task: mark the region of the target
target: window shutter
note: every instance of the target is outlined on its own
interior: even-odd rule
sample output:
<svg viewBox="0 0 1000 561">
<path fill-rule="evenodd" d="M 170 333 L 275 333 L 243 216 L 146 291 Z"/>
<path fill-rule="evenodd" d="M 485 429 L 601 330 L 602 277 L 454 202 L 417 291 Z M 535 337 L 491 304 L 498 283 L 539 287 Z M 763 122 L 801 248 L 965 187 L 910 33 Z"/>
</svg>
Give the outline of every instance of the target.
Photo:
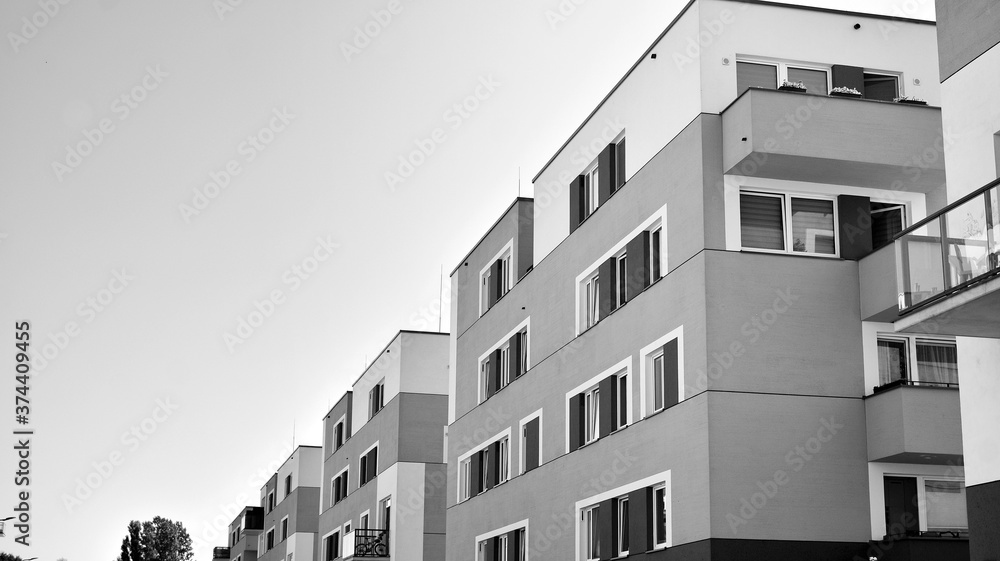
<svg viewBox="0 0 1000 561">
<path fill-rule="evenodd" d="M 378 449 L 374 448 L 368 453 L 367 468 L 367 480 L 370 481 L 374 480 L 377 474 L 377 457 Z"/>
<path fill-rule="evenodd" d="M 616 298 L 614 297 L 616 285 L 616 272 L 617 266 L 616 259 L 612 257 L 599 266 L 599 318 L 603 321 L 616 307 Z"/>
<path fill-rule="evenodd" d="M 489 304 L 489 308 L 492 308 L 500 296 L 499 292 L 500 282 L 501 261 L 498 260 L 491 265 L 490 270 L 491 275 L 488 288 Z"/>
<path fill-rule="evenodd" d="M 616 173 L 615 184 L 615 189 L 616 191 L 622 187 L 626 183 L 625 152 L 625 138 L 624 138 L 616 145 L 615 164 Z"/>
<path fill-rule="evenodd" d="M 664 408 L 666 408 L 679 403 L 678 386 L 679 367 L 678 346 L 678 339 L 673 339 L 663 346 L 664 372 L 665 398 Z"/>
<path fill-rule="evenodd" d="M 583 427 L 584 418 L 582 414 L 583 406 L 583 394 L 578 394 L 570 398 L 569 409 L 569 425 L 570 447 L 571 452 L 578 449 L 582 445 Z"/>
<path fill-rule="evenodd" d="M 507 559 L 501 561 L 520 561 L 519 551 L 520 543 L 519 545 L 520 530 L 514 530 L 507 533 L 507 545 L 508 543 Z"/>
<path fill-rule="evenodd" d="M 643 231 L 627 244 L 627 294 L 630 301 L 650 285 L 649 241 L 650 235 L 648 231 Z"/>
<path fill-rule="evenodd" d="M 741 94 L 749 87 L 755 87 L 771 89 L 777 89 L 777 67 L 772 65 L 760 64 L 741 62 L 737 62 L 737 95 Z"/>
<path fill-rule="evenodd" d="M 636 554 L 654 549 L 653 544 L 652 488 L 646 487 L 630 492 L 628 505 L 629 513 L 629 536 L 630 554 Z"/>
<path fill-rule="evenodd" d="M 502 382 L 500 374 L 501 366 L 502 353 L 499 348 L 491 353 L 491 357 L 490 364 L 493 371 L 491 380 L 494 387 L 494 393 L 502 388 Z"/>
<path fill-rule="evenodd" d="M 525 460 L 525 470 L 529 471 L 534 468 L 538 467 L 540 459 L 539 436 L 539 418 L 535 418 L 527 423 L 526 427 Z"/>
<path fill-rule="evenodd" d="M 617 428 L 617 421 L 615 412 L 617 400 L 616 398 L 617 376 L 612 374 L 599 382 L 600 399 L 599 406 L 599 420 L 600 424 L 599 429 L 599 437 L 603 438 Z"/>
<path fill-rule="evenodd" d="M 509 340 L 508 367 L 509 376 L 511 380 L 515 379 L 524 373 L 520 371 L 520 332 L 513 335 Z"/>
<path fill-rule="evenodd" d="M 848 87 L 853 88 L 864 94 L 865 89 L 863 68 L 844 65 L 833 65 L 831 78 L 833 87 Z"/>
<path fill-rule="evenodd" d="M 614 191 L 615 173 L 615 148 L 614 144 L 610 144 L 598 155 L 598 165 L 599 183 L 598 187 L 599 205 L 603 205 L 609 198 Z"/>
<path fill-rule="evenodd" d="M 600 559 L 604 561 L 611 560 L 614 556 L 614 519 L 616 518 L 614 510 L 615 504 L 615 499 L 608 499 L 600 503 L 599 510 L 599 519 Z"/>
<path fill-rule="evenodd" d="M 873 236 L 872 219 L 870 199 L 866 197 L 847 195 L 840 195 L 837 200 L 838 208 L 840 255 L 841 259 L 857 260 L 872 252 L 873 246 Z"/>
<path fill-rule="evenodd" d="M 497 480 L 499 460 L 499 442 L 494 442 L 489 447 L 489 452 L 487 470 L 487 487 L 492 488 L 497 484 Z"/>
<path fill-rule="evenodd" d="M 570 184 L 570 215 L 569 219 L 570 233 L 572 233 L 577 229 L 584 218 L 584 176 L 580 175 Z"/>
<path fill-rule="evenodd" d="M 479 452 L 475 452 L 470 458 L 470 498 L 475 496 L 482 492 L 481 486 L 482 478 L 482 473 L 481 456 Z"/>
</svg>

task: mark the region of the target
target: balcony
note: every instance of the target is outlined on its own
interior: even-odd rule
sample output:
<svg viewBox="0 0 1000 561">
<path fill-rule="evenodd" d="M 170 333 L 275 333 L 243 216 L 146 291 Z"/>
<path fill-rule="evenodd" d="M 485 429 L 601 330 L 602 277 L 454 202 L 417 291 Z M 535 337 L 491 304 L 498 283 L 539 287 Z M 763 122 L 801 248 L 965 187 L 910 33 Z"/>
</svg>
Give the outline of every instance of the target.
<svg viewBox="0 0 1000 561">
<path fill-rule="evenodd" d="M 871 542 L 870 551 L 878 552 L 878 561 L 913 561 L 966 560 L 970 559 L 968 532 L 923 532 L 918 535 L 904 536 L 888 536 L 883 540 Z"/>
<path fill-rule="evenodd" d="M 345 535 L 343 542 L 341 556 L 345 561 L 351 559 L 389 559 L 389 529 L 357 529 Z"/>
<path fill-rule="evenodd" d="M 959 392 L 948 383 L 897 380 L 877 388 L 875 393 L 865 399 L 868 441 L 868 461 L 943 465 L 954 464 L 962 465 L 963 449 Z"/>
<path fill-rule="evenodd" d="M 936 194 L 945 182 L 941 117 L 940 108 L 751 88 L 723 111 L 723 166 L 727 174 L 838 184 Z"/>
<path fill-rule="evenodd" d="M 955 335 L 1000 338 L 1000 322 L 996 321 L 1000 306 L 1000 181 L 997 180 L 945 208 L 901 233 L 894 241 L 898 306 L 900 317 L 896 325 L 899 330 L 947 333 Z"/>
<path fill-rule="evenodd" d="M 213 559 L 230 559 L 230 547 L 214 547 L 213 550 Z"/>
</svg>

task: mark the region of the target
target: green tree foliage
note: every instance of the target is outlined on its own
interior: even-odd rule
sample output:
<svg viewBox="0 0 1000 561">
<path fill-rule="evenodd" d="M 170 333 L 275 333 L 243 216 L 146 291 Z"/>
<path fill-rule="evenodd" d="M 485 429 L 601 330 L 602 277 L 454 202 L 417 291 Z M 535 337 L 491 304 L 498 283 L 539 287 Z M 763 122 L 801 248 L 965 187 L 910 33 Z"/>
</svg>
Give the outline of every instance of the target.
<svg viewBox="0 0 1000 561">
<path fill-rule="evenodd" d="M 19 556 L 15 556 L 15 555 L 3 552 L 0 552 L 0 561 L 22 561 L 22 558 Z"/>
<path fill-rule="evenodd" d="M 157 516 L 151 521 L 140 522 L 134 521 L 129 523 L 126 536 L 123 540 L 120 554 L 116 561 L 189 561 L 193 558 L 192 543 L 187 531 L 181 523 Z"/>
</svg>

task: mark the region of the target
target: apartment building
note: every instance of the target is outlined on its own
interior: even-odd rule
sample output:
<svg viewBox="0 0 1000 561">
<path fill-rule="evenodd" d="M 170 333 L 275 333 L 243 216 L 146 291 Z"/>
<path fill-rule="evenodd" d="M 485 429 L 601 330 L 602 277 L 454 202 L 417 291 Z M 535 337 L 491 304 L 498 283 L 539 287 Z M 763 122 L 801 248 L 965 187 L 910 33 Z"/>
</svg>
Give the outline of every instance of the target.
<svg viewBox="0 0 1000 561">
<path fill-rule="evenodd" d="M 227 560 L 232 561 L 256 561 L 258 556 L 258 546 L 263 529 L 264 521 L 264 511 L 262 506 L 246 506 L 229 525 L 228 532 L 228 551 Z"/>
<path fill-rule="evenodd" d="M 319 510 L 317 561 L 331 561 L 335 559 L 400 559 L 408 561 L 435 561 L 444 559 L 445 541 L 445 446 L 448 400 L 448 334 L 400 330 L 323 419 L 322 476 Z"/>
<path fill-rule="evenodd" d="M 263 519 L 262 531 L 258 537 L 257 558 L 262 561 L 312 561 L 317 537 L 321 478 L 321 446 L 298 446 L 262 487 L 260 497 Z"/>
<path fill-rule="evenodd" d="M 944 158 L 930 153 L 944 142 L 935 25 L 927 22 L 759 1 L 695 0 L 689 3 L 535 177 L 533 199 L 516 199 L 452 272 L 447 548 L 448 560 L 745 559 L 966 559 L 969 549 L 959 378 L 986 367 L 965 357 L 966 340 L 932 331 L 905 331 L 897 324 L 908 300 L 897 275 L 898 236 L 948 204 Z"/>
</svg>

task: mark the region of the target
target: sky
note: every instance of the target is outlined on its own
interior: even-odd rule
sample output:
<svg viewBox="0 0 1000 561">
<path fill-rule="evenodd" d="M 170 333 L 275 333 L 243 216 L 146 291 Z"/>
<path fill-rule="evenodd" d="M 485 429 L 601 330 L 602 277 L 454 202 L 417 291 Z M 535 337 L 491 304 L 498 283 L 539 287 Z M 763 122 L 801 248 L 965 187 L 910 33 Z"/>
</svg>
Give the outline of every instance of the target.
<svg viewBox="0 0 1000 561">
<path fill-rule="evenodd" d="M 225 527 L 245 504 L 258 504 L 258 489 L 297 444 L 320 445 L 322 417 L 399 329 L 448 330 L 447 302 L 441 299 L 441 281 L 518 194 L 531 195 L 530 179 L 679 12 L 682 0 L 512 0 L 501 2 L 379 0 L 267 2 L 260 0 L 8 0 L 0 4 L 0 26 L 8 42 L 0 51 L 0 307 L 9 376 L 0 391 L 11 408 L 2 426 L 34 433 L 8 436 L 0 449 L 0 518 L 16 512 L 20 492 L 29 492 L 30 547 L 12 541 L 21 533 L 8 522 L 0 550 L 43 560 L 108 561 L 116 556 L 128 522 L 162 516 L 184 523 L 195 543 L 195 559 L 211 559 L 211 547 L 226 544 Z M 933 0 L 817 1 L 810 4 L 933 19 Z M 17 423 L 16 342 L 27 321 L 32 356 L 26 424 Z M 19 442 L 28 456 L 27 484 L 15 486 Z"/>
</svg>

